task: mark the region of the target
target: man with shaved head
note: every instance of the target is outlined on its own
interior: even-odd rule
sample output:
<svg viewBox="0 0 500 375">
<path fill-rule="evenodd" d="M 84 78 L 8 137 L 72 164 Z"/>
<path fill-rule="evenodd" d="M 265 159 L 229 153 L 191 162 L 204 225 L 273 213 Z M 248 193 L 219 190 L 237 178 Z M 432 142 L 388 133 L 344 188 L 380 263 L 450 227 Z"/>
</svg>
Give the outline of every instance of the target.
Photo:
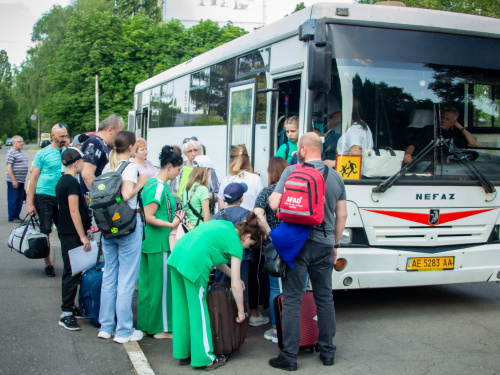
<svg viewBox="0 0 500 375">
<path fill-rule="evenodd" d="M 333 266 L 336 261 L 338 246 L 344 229 L 347 216 L 345 187 L 341 177 L 335 170 L 329 169 L 325 183 L 325 202 L 323 223 L 318 226 L 312 226 L 309 236 L 293 262 L 295 268 L 287 267 L 286 277 L 282 279 L 283 297 L 282 325 L 283 337 L 283 348 L 279 356 L 269 360 L 270 366 L 287 371 L 293 371 L 297 369 L 297 355 L 299 350 L 300 336 L 300 314 L 304 280 L 307 271 L 311 281 L 317 308 L 317 317 L 319 329 L 318 346 L 320 353 L 319 358 L 325 366 L 333 365 L 336 348 L 332 341 L 336 331 L 335 313 L 332 292 L 332 278 Z M 304 163 L 316 169 L 324 175 L 324 168 L 330 168 L 321 161 L 322 143 L 317 134 L 311 132 L 303 135 L 299 140 L 297 154 L 299 163 Z M 285 169 L 274 191 L 269 198 L 269 205 L 274 211 L 278 208 L 284 189 L 285 180 L 296 167 L 292 165 Z"/>
<path fill-rule="evenodd" d="M 57 124 L 53 126 L 51 133 L 52 137 L 51 144 L 37 152 L 34 159 L 28 198 L 28 214 L 36 213 L 39 218 L 41 232 L 49 236 L 52 230 L 52 223 L 58 224 L 58 205 L 56 197 L 55 188 L 61 176 L 62 163 L 61 162 L 61 155 L 65 148 L 68 137 L 67 129 L 65 124 Z M 51 277 L 55 277 L 55 272 L 49 255 L 44 259 L 45 263 L 45 275 Z"/>
</svg>

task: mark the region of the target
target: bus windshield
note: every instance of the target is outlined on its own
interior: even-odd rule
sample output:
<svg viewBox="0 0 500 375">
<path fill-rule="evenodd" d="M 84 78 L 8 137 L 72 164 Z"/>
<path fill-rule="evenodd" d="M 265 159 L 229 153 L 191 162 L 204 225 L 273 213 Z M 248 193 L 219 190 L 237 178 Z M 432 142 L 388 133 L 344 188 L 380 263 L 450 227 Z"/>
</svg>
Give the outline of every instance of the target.
<svg viewBox="0 0 500 375">
<path fill-rule="evenodd" d="M 461 164 L 448 146 L 450 142 L 461 151 L 461 155 L 472 161 L 475 166 L 486 178 L 497 180 L 500 167 L 500 70 L 485 55 L 492 46 L 484 39 L 461 36 L 461 45 L 457 46 L 456 35 L 442 35 L 426 32 L 378 29 L 335 25 L 332 31 L 334 38 L 333 85 L 328 97 L 328 106 L 341 108 L 342 116 L 336 130 L 343 135 L 356 120 L 354 113 L 358 110 L 363 122 L 370 128 L 374 148 L 389 148 L 407 153 L 405 162 L 418 155 L 426 146 L 437 138 L 448 139 L 447 144 L 432 148 L 401 178 L 473 180 L 477 177 Z M 456 124 L 447 129 L 446 117 L 456 118 Z M 488 40 L 498 47 L 500 41 Z M 454 58 L 453 54 L 459 52 L 461 57 Z M 387 43 L 380 43 L 385 39 L 392 39 Z M 426 48 L 418 49 L 426 41 Z M 334 108 L 329 108 L 329 112 L 334 112 Z"/>
</svg>

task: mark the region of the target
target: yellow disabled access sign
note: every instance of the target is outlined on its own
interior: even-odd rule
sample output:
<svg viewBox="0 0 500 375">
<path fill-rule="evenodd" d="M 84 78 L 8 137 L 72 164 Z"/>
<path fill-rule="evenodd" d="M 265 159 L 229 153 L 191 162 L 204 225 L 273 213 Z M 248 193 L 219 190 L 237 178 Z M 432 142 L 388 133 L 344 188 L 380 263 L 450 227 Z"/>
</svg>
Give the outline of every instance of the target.
<svg viewBox="0 0 500 375">
<path fill-rule="evenodd" d="M 361 179 L 361 169 L 362 155 L 336 155 L 336 165 L 335 170 L 340 174 L 343 179 L 347 179 L 351 180 L 356 179 Z"/>
</svg>

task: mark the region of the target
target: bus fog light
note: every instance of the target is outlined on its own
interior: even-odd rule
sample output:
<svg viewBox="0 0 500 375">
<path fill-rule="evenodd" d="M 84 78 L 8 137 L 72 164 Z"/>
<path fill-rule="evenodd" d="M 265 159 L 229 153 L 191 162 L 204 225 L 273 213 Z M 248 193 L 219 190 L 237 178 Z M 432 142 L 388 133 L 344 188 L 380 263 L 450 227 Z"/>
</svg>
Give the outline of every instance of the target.
<svg viewBox="0 0 500 375">
<path fill-rule="evenodd" d="M 352 229 L 346 228 L 348 229 L 344 229 L 340 240 L 340 244 L 348 245 L 352 244 Z"/>
<path fill-rule="evenodd" d="M 498 274 L 496 275 L 497 279 L 500 279 L 500 271 L 496 273 Z"/>
<path fill-rule="evenodd" d="M 339 272 L 345 269 L 347 265 L 347 260 L 343 258 L 338 258 L 336 263 L 334 265 L 334 269 Z"/>
<path fill-rule="evenodd" d="M 352 279 L 351 277 L 346 277 L 343 281 L 343 285 L 347 287 L 351 285 L 353 280 Z"/>
</svg>

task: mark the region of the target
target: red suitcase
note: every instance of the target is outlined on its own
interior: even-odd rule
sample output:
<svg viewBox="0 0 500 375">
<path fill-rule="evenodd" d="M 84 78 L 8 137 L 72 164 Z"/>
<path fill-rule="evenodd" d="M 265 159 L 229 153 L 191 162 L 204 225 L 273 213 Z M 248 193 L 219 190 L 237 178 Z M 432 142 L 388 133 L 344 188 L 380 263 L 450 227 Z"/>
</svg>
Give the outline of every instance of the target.
<svg viewBox="0 0 500 375">
<path fill-rule="evenodd" d="M 301 324 L 300 331 L 300 339 L 299 350 L 308 349 L 312 352 L 314 349 L 318 350 L 318 340 L 319 330 L 317 321 L 316 306 L 312 292 L 306 292 L 303 292 L 301 300 L 300 323 Z M 273 300 L 278 340 L 278 344 L 281 350 L 283 346 L 282 340 L 283 338 L 282 321 L 283 299 L 282 294 L 279 295 Z"/>
</svg>

